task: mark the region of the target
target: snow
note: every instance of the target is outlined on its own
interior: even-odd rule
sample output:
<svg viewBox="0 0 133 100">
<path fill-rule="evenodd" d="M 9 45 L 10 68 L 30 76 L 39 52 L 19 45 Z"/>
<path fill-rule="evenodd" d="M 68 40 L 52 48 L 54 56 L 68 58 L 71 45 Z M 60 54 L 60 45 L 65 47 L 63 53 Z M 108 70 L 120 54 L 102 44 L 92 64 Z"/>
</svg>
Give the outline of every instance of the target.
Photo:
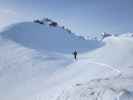
<svg viewBox="0 0 133 100">
<path fill-rule="evenodd" d="M 127 32 L 129 33 L 118 35 L 121 37 L 133 37 L 133 33 L 131 33 Z"/>
<path fill-rule="evenodd" d="M 35 49 L 42 51 L 48 51 L 64 53 L 70 53 L 76 49 L 77 50 L 80 52 L 83 52 L 95 49 L 96 48 L 101 46 L 102 44 L 99 42 L 95 40 L 85 40 L 80 36 L 76 36 L 75 34 L 68 32 L 60 27 L 54 27 L 31 22 L 22 22 L 24 23 L 20 23 L 12 25 L 3 32 L 2 31 L 2 36 L 6 38 L 10 39 L 24 46 Z"/>
<path fill-rule="evenodd" d="M 12 25 L 0 33 L 0 99 L 3 100 L 133 100 L 133 77 L 133 61 L 132 63 L 133 55 L 133 38 L 130 36 L 112 36 L 105 38 L 101 41 L 95 39 L 91 39 L 87 40 L 80 36 L 76 36 L 74 33 L 70 33 L 58 26 L 56 27 L 52 27 L 48 25 L 41 25 L 37 23 L 29 22 L 25 22 Z M 78 60 L 74 61 L 72 53 L 75 49 L 78 50 Z"/>
<path fill-rule="evenodd" d="M 72 100 L 132 100 L 133 98 L 133 91 L 132 93 L 133 89 L 132 86 L 133 86 L 132 84 L 133 80 L 130 78 L 126 79 L 128 78 L 109 78 L 111 79 L 106 78 L 108 79 L 94 80 L 93 80 L 88 83 L 79 85 L 80 86 L 73 86 L 75 87 L 71 88 L 71 91 L 67 91 L 63 93 L 62 93 L 61 97 L 60 97 L 56 100 L 67 100 L 65 99 Z"/>
</svg>

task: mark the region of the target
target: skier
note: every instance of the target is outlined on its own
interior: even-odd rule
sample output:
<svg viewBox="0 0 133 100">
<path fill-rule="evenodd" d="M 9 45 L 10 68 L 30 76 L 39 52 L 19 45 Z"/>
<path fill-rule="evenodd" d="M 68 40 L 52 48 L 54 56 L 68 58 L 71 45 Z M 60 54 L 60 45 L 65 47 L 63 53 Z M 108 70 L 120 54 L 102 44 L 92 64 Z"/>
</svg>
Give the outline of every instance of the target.
<svg viewBox="0 0 133 100">
<path fill-rule="evenodd" d="M 75 61 L 77 58 L 77 53 L 76 49 L 73 53 Z"/>
</svg>

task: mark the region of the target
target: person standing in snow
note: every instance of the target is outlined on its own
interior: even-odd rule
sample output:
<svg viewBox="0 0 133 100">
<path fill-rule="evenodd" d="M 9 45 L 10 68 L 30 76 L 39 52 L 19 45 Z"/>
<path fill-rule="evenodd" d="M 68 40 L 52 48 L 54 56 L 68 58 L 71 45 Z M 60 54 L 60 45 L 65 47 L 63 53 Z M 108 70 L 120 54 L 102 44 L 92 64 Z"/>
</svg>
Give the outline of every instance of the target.
<svg viewBox="0 0 133 100">
<path fill-rule="evenodd" d="M 77 58 L 77 53 L 76 49 L 73 53 L 75 61 Z"/>
</svg>

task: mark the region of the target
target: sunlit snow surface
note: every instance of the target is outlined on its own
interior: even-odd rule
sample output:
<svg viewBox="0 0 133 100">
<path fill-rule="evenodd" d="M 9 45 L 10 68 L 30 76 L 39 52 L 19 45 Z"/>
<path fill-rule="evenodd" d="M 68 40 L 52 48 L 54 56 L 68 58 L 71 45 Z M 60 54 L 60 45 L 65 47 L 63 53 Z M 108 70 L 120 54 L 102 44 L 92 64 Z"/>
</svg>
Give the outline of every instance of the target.
<svg viewBox="0 0 133 100">
<path fill-rule="evenodd" d="M 123 35 L 117 37 L 113 36 L 106 38 L 102 41 L 90 40 L 86 40 L 73 34 L 73 33 L 69 34 L 64 30 L 59 27 L 42 26 L 36 23 L 27 22 L 14 25 L 8 28 L 0 34 L 0 100 L 133 100 L 133 78 L 132 80 L 133 74 L 133 39 L 131 35 Z M 79 50 L 78 60 L 74 61 L 72 53 L 75 48 Z"/>
</svg>

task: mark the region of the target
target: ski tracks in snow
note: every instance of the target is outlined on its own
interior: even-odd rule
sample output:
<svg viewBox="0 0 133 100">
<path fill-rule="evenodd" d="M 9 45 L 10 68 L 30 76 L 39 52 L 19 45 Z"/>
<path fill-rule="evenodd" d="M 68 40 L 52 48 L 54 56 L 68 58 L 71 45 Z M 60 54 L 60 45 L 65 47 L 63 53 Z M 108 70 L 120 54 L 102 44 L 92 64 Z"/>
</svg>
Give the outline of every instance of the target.
<svg viewBox="0 0 133 100">
<path fill-rule="evenodd" d="M 85 61 L 89 64 L 94 64 L 99 66 L 108 68 L 112 70 L 117 73 L 119 74 L 115 77 L 118 77 L 122 75 L 122 72 L 118 69 L 115 67 L 111 65 L 99 62 L 93 61 L 89 61 L 86 59 L 80 59 L 79 58 L 78 63 L 81 61 Z"/>
<path fill-rule="evenodd" d="M 109 68 L 109 69 L 113 70 L 118 73 L 118 76 L 122 74 L 120 70 L 110 65 L 104 63 L 92 61 L 91 61 L 87 63 L 99 65 L 105 67 Z"/>
</svg>

